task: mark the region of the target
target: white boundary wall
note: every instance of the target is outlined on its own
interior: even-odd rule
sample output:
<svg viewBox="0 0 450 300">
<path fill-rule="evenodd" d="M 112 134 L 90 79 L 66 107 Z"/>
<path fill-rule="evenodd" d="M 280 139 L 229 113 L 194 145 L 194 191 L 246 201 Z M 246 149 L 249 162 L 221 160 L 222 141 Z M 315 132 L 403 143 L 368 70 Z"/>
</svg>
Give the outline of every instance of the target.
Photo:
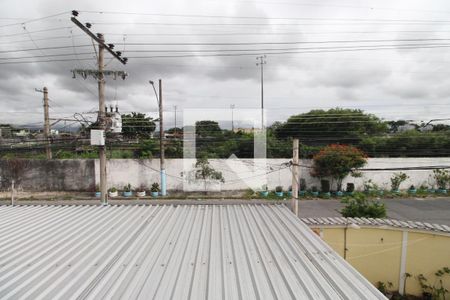
<svg viewBox="0 0 450 300">
<path fill-rule="evenodd" d="M 129 183 L 134 187 L 138 187 L 142 184 L 149 188 L 153 182 L 159 182 L 159 159 L 145 160 L 123 159 L 108 160 L 107 169 L 108 185 L 110 187 L 114 186 L 120 189 L 125 185 Z M 400 168 L 434 166 L 450 166 L 450 158 L 370 158 L 365 168 L 369 169 Z M 280 185 L 287 189 L 291 184 L 291 173 L 290 168 L 282 165 L 289 162 L 291 159 L 267 159 L 267 177 L 269 189 L 274 189 L 276 185 Z M 221 187 L 222 190 L 243 190 L 248 188 L 244 181 L 233 171 L 228 166 L 225 159 L 211 159 L 210 163 L 216 170 L 221 171 L 225 179 L 225 183 Z M 363 178 L 355 178 L 349 177 L 344 180 L 343 185 L 344 190 L 347 182 L 354 182 L 356 189 L 362 189 L 364 180 L 372 179 L 373 182 L 385 189 L 390 189 L 390 178 L 394 172 L 400 171 L 362 171 Z M 183 190 L 183 159 L 166 159 L 167 189 L 172 190 Z M 407 171 L 401 171 L 408 174 L 410 178 L 401 185 L 400 189 L 406 189 L 413 183 L 417 188 L 423 184 L 428 186 L 436 184 L 431 176 L 432 170 L 409 170 Z M 301 160 L 300 178 L 305 178 L 309 189 L 314 185 L 320 188 L 320 181 L 316 178 L 312 178 L 309 173 L 310 169 L 306 167 L 311 165 L 311 160 Z M 99 163 L 96 159 L 95 168 L 96 182 L 99 182 Z M 250 167 L 253 165 L 253 159 L 243 159 L 242 161 Z M 244 178 L 249 177 L 242 174 L 239 175 Z M 192 164 L 195 164 L 195 160 L 192 160 Z"/>
</svg>

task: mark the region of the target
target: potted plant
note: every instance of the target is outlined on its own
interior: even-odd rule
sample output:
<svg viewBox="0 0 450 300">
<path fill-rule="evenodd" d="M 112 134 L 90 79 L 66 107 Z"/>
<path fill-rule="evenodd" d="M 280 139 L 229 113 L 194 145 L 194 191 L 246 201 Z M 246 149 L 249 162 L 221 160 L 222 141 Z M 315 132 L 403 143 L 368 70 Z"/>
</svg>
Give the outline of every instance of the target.
<svg viewBox="0 0 450 300">
<path fill-rule="evenodd" d="M 305 196 L 306 194 L 307 187 L 306 182 L 307 181 L 303 178 L 300 179 L 299 192 L 299 196 Z"/>
<path fill-rule="evenodd" d="M 276 186 L 275 190 L 275 194 L 279 197 L 283 197 L 284 193 L 283 192 L 282 186 Z"/>
<path fill-rule="evenodd" d="M 292 197 L 292 186 L 289 186 L 288 189 L 287 193 L 288 197 Z"/>
<path fill-rule="evenodd" d="M 450 180 L 450 174 L 447 170 L 439 169 L 435 169 L 437 170 L 433 170 L 434 177 L 438 188 L 437 192 L 441 194 L 445 194 L 447 193 L 447 189 L 446 191 L 447 184 Z"/>
<path fill-rule="evenodd" d="M 330 181 L 324 179 L 320 181 L 321 185 L 321 191 L 323 196 L 327 198 L 329 198 L 331 196 L 330 191 Z"/>
<path fill-rule="evenodd" d="M 354 183 L 347 183 L 346 188 L 346 195 L 353 195 L 355 187 Z"/>
<path fill-rule="evenodd" d="M 123 196 L 126 197 L 131 197 L 132 195 L 132 191 L 130 183 L 128 183 L 128 184 L 124 186 L 123 191 Z"/>
<path fill-rule="evenodd" d="M 160 190 L 159 184 L 155 182 L 155 183 L 152 184 L 151 189 L 151 196 L 156 198 L 157 197 L 158 197 Z"/>
<path fill-rule="evenodd" d="M 136 193 L 138 197 L 145 197 L 146 195 L 146 189 L 144 185 L 140 185 L 140 187 L 138 188 Z"/>
<path fill-rule="evenodd" d="M 101 196 L 101 194 L 100 189 L 98 183 L 95 187 L 95 196 L 96 198 L 100 198 Z"/>
<path fill-rule="evenodd" d="M 408 188 L 408 193 L 411 194 L 416 194 L 417 192 L 417 191 L 414 185 L 411 185 L 409 189 Z"/>
<path fill-rule="evenodd" d="M 115 187 L 111 187 L 108 192 L 109 197 L 116 197 L 118 196 L 118 192 L 116 188 Z"/>
<path fill-rule="evenodd" d="M 402 172 L 398 172 L 400 173 L 394 173 L 390 179 L 391 183 L 391 191 L 394 193 L 399 193 L 399 188 L 402 182 L 403 182 L 410 177 L 406 174 Z"/>
<path fill-rule="evenodd" d="M 311 194 L 316 197 L 320 194 L 319 193 L 318 190 L 316 186 L 312 186 L 311 190 Z"/>
<path fill-rule="evenodd" d="M 267 184 L 263 184 L 265 185 L 262 185 L 261 189 L 260 194 L 262 197 L 267 197 L 269 193 L 268 191 L 268 187 Z"/>
</svg>

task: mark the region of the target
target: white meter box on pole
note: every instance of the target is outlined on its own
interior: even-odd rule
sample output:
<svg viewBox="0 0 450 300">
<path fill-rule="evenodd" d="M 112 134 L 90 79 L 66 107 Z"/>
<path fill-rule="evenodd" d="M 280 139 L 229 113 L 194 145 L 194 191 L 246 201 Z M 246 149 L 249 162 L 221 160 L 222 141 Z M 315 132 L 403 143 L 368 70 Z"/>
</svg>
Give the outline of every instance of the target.
<svg viewBox="0 0 450 300">
<path fill-rule="evenodd" d="M 103 130 L 93 130 L 93 128 L 90 132 L 90 139 L 91 145 L 102 146 L 106 145 L 105 144 L 105 131 Z"/>
</svg>

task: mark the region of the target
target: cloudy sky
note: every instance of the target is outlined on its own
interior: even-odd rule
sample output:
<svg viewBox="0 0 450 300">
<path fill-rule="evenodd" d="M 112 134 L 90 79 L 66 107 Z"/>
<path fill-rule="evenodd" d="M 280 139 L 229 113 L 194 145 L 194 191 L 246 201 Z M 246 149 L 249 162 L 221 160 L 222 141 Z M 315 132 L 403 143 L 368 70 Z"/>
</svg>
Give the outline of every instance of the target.
<svg viewBox="0 0 450 300">
<path fill-rule="evenodd" d="M 237 0 L 201 0 L 131 1 L 80 0 L 76 2 L 49 0 L 1 0 L 0 18 L 0 123 L 42 124 L 42 96 L 35 88 L 49 87 L 51 117 L 72 117 L 74 113 L 83 113 L 88 117 L 98 109 L 97 86 L 93 78 L 72 78 L 71 69 L 79 68 L 88 69 L 96 68 L 95 52 L 90 39 L 70 21 L 70 10 L 79 10 L 79 21 L 93 23 L 92 32 L 104 32 L 107 43 L 112 43 L 130 59 L 125 67 L 106 55 L 107 69 L 127 71 L 130 75 L 125 81 L 107 78 L 107 104 L 118 104 L 122 112 L 143 111 L 155 116 L 157 107 L 153 91 L 147 81 L 163 79 L 166 120 L 172 125 L 176 105 L 180 121 L 183 109 L 213 108 L 224 109 L 224 116 L 228 115 L 230 105 L 235 104 L 235 117 L 239 118 L 239 108 L 260 108 L 260 69 L 255 65 L 257 56 L 266 54 L 264 101 L 269 122 L 284 120 L 287 116 L 317 108 L 347 107 L 363 109 L 387 119 L 408 119 L 419 121 L 449 117 L 450 107 L 449 44 L 450 34 L 450 2 L 443 0 L 365 1 Z"/>
</svg>

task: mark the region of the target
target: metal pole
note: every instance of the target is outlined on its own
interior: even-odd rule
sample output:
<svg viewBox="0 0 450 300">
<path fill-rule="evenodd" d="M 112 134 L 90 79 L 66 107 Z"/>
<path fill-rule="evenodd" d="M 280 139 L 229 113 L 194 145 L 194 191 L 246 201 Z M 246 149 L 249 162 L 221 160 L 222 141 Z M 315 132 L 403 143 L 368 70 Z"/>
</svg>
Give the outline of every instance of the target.
<svg viewBox="0 0 450 300">
<path fill-rule="evenodd" d="M 293 154 L 292 175 L 292 209 L 296 216 L 297 214 L 298 216 L 298 195 L 299 181 L 298 177 L 299 157 L 299 139 L 294 137 L 293 142 Z"/>
<path fill-rule="evenodd" d="M 263 65 L 266 64 L 265 58 L 267 57 L 265 56 L 266 55 L 257 57 L 257 58 L 258 61 L 256 65 L 258 66 L 259 64 L 261 71 L 261 114 L 261 129 L 264 129 L 264 69 Z"/>
<path fill-rule="evenodd" d="M 161 187 L 161 194 L 162 196 L 166 196 L 166 177 L 165 166 L 164 155 L 165 157 L 164 148 L 164 138 L 163 117 L 163 106 L 162 85 L 162 81 L 163 80 L 159 79 L 159 108 L 160 130 L 160 165 Z"/>
<path fill-rule="evenodd" d="M 234 132 L 234 111 L 235 105 L 233 104 L 230 105 L 231 111 L 231 122 L 232 132 Z"/>
<path fill-rule="evenodd" d="M 46 147 L 45 145 L 46 151 L 46 158 L 48 159 L 52 159 L 52 154 L 50 146 L 50 131 L 49 116 L 48 91 L 47 87 L 43 87 L 44 103 L 44 136 L 46 143 Z"/>
<path fill-rule="evenodd" d="M 174 118 L 175 124 L 174 129 L 175 135 L 176 137 L 177 131 L 177 107 L 178 106 L 174 105 L 174 112 L 175 114 Z"/>
<path fill-rule="evenodd" d="M 99 43 L 98 64 L 98 80 L 99 102 L 99 110 L 98 115 L 99 125 L 100 129 L 105 132 L 106 128 L 105 111 L 105 84 L 103 70 L 104 72 L 104 38 L 103 34 L 97 34 L 97 36 L 102 43 Z M 99 146 L 100 175 L 100 182 L 101 200 L 103 205 L 107 205 L 107 198 L 106 157 L 106 150 L 105 145 Z"/>
</svg>

